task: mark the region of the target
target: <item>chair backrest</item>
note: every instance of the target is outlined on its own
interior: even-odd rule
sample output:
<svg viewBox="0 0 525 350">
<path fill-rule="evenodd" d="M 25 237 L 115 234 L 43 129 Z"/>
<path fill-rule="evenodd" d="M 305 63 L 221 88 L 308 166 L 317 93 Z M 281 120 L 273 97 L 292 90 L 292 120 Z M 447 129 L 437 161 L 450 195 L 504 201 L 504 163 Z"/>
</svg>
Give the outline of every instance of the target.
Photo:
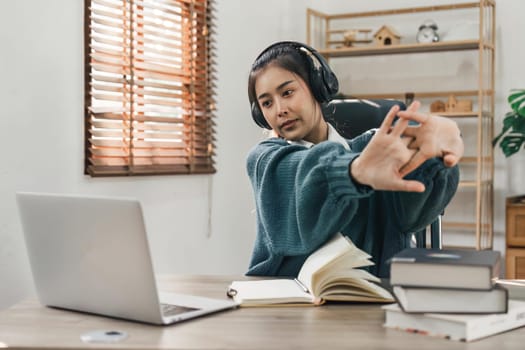
<svg viewBox="0 0 525 350">
<path fill-rule="evenodd" d="M 391 107 L 398 104 L 402 110 L 406 109 L 405 103 L 397 100 L 383 99 L 374 99 L 370 100 L 362 99 L 335 99 L 326 106 L 323 111 L 326 121 L 333 125 L 336 130 L 345 138 L 350 139 L 355 137 L 370 129 L 379 127 Z"/>
</svg>

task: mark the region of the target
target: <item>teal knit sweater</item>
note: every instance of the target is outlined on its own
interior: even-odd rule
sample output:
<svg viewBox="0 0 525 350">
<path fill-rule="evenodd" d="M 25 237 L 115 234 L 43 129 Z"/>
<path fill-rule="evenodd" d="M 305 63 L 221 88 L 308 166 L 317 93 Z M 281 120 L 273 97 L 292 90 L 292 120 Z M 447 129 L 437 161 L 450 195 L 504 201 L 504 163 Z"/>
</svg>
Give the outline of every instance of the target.
<svg viewBox="0 0 525 350">
<path fill-rule="evenodd" d="M 369 187 L 356 183 L 349 175 L 349 164 L 360 154 L 374 133 L 369 132 L 349 141 L 350 152 L 340 144 L 329 140 L 308 148 L 277 138 L 272 138 L 261 142 L 250 151 L 247 161 L 247 170 L 253 187 L 257 217 L 257 235 L 247 275 L 296 276 L 306 257 L 338 232 L 349 237 L 358 247 L 371 255 L 375 265 L 368 270 L 380 277 L 389 277 L 388 258 L 406 246 L 408 233 L 415 232 L 427 226 L 441 213 L 456 191 L 459 179 L 458 167 L 446 168 L 441 159 L 430 159 L 406 177 L 421 181 L 426 187 L 425 193 L 417 193 L 386 191 L 376 191 Z"/>
</svg>

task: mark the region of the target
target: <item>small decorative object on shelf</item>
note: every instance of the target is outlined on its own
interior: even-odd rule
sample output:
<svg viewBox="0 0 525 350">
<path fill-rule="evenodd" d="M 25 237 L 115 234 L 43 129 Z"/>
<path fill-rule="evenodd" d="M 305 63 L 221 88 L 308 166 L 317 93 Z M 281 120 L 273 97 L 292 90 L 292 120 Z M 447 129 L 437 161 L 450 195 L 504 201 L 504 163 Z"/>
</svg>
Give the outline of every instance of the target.
<svg viewBox="0 0 525 350">
<path fill-rule="evenodd" d="M 383 46 L 396 45 L 400 43 L 401 36 L 395 31 L 395 29 L 389 26 L 385 25 L 381 26 L 374 35 L 374 40 L 375 44 L 379 46 Z"/>
<path fill-rule="evenodd" d="M 373 40 L 368 38 L 368 34 L 373 30 L 369 29 L 350 29 L 352 30 L 347 30 L 343 32 L 343 45 L 347 47 L 351 47 L 356 43 L 369 43 Z M 360 35 L 360 34 L 364 34 L 365 35 Z"/>
<path fill-rule="evenodd" d="M 448 101 L 447 102 L 445 106 L 445 111 L 448 112 L 468 112 L 472 111 L 472 100 L 468 99 L 459 100 L 453 95 L 449 95 Z"/>
<path fill-rule="evenodd" d="M 405 105 L 408 106 L 413 102 L 415 98 L 415 94 L 412 92 L 406 92 L 405 95 Z"/>
<path fill-rule="evenodd" d="M 433 113 L 446 112 L 450 113 L 455 112 L 459 113 L 464 112 L 472 112 L 472 99 L 466 99 L 458 100 L 455 96 L 451 94 L 448 98 L 448 102 L 444 102 L 441 100 L 436 100 L 430 104 L 430 112 Z"/>
<path fill-rule="evenodd" d="M 436 100 L 430 104 L 430 112 L 433 113 L 446 112 L 446 103 L 441 100 Z"/>
<path fill-rule="evenodd" d="M 438 42 L 440 39 L 439 35 L 437 32 L 438 28 L 437 24 L 433 21 L 432 20 L 428 20 L 423 23 L 420 26 L 417 33 L 416 38 L 417 42 L 420 43 L 429 43 Z"/>
</svg>

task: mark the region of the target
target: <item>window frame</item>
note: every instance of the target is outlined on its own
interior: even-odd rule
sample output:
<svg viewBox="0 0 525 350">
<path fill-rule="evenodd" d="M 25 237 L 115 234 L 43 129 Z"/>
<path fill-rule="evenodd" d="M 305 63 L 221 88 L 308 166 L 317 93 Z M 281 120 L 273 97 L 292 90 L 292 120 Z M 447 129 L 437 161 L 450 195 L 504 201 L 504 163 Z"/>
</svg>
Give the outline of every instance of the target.
<svg viewBox="0 0 525 350">
<path fill-rule="evenodd" d="M 214 45 L 214 5 L 212 0 L 84 0 L 84 146 L 84 173 L 93 177 L 178 174 L 210 174 L 216 172 L 214 161 L 215 78 Z M 123 13 L 121 33 L 115 34 L 115 38 L 122 39 L 122 46 L 114 45 L 107 51 L 114 55 L 116 47 L 127 53 L 118 56 L 110 56 L 102 49 L 93 49 L 97 43 L 95 38 L 118 32 L 118 27 L 103 27 L 96 33 L 94 21 L 98 14 L 93 11 L 94 6 L 101 5 L 110 20 L 118 16 L 119 2 Z M 169 56 L 156 53 L 153 59 L 149 47 L 162 45 L 164 32 L 171 36 L 167 45 L 180 55 Z M 105 65 L 113 70 L 120 66 L 125 73 L 102 73 L 99 80 L 94 78 L 100 71 L 95 68 Z M 166 28 L 167 16 L 180 24 L 178 29 Z M 121 112 L 112 113 L 105 112 L 119 104 L 123 106 Z M 120 87 L 107 80 L 119 80 Z M 151 37 L 161 38 L 153 41 Z M 176 35 L 179 41 L 173 41 Z M 126 61 L 123 65 L 119 59 Z M 112 127 L 101 126 L 108 124 Z"/>
</svg>

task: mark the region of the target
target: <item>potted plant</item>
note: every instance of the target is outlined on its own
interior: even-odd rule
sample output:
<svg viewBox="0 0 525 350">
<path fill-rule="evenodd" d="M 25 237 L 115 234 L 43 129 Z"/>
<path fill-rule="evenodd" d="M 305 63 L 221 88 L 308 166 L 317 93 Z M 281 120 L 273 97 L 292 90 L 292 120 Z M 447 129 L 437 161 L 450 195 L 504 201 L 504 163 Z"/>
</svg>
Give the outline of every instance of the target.
<svg viewBox="0 0 525 350">
<path fill-rule="evenodd" d="M 506 113 L 503 123 L 502 131 L 494 138 L 493 143 L 494 148 L 498 143 L 506 158 L 518 152 L 521 148 L 525 148 L 525 89 L 512 89 L 507 99 L 513 111 Z"/>
</svg>

